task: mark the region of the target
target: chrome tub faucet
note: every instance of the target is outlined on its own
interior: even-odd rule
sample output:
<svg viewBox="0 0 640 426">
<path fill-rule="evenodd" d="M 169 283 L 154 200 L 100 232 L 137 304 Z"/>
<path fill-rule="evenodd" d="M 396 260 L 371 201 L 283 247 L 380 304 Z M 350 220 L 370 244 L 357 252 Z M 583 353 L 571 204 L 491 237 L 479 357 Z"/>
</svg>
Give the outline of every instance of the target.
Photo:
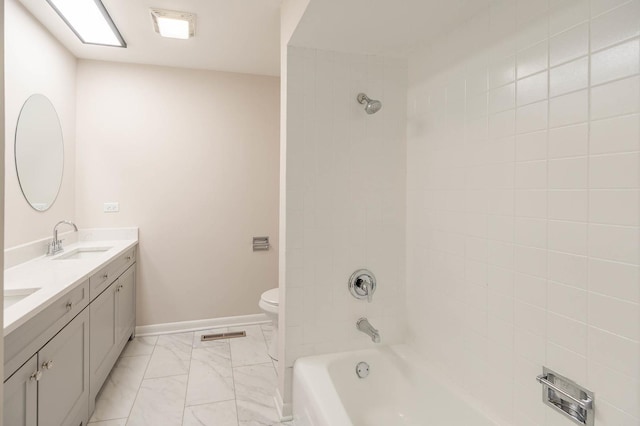
<svg viewBox="0 0 640 426">
<path fill-rule="evenodd" d="M 55 225 L 53 231 L 53 237 L 52 241 L 48 245 L 48 249 L 46 255 L 48 256 L 52 256 L 63 251 L 64 250 L 62 246 L 62 240 L 58 239 L 58 229 L 59 225 L 65 224 L 73 227 L 75 232 L 79 231 L 77 227 L 72 221 L 62 220 Z"/>
<path fill-rule="evenodd" d="M 356 328 L 360 331 L 366 334 L 371 337 L 371 340 L 375 343 L 380 343 L 380 336 L 379 331 L 372 326 L 369 322 L 367 318 L 361 317 L 356 324 Z"/>
</svg>

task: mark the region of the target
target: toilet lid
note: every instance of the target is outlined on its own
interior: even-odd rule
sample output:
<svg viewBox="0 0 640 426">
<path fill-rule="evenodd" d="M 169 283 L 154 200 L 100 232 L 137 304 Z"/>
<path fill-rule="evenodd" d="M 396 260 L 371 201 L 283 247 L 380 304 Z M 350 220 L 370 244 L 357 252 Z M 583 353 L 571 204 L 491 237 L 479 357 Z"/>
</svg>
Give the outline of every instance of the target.
<svg viewBox="0 0 640 426">
<path fill-rule="evenodd" d="M 279 290 L 278 288 L 274 288 L 265 292 L 262 294 L 261 299 L 267 303 L 274 305 L 278 305 L 279 301 Z"/>
</svg>

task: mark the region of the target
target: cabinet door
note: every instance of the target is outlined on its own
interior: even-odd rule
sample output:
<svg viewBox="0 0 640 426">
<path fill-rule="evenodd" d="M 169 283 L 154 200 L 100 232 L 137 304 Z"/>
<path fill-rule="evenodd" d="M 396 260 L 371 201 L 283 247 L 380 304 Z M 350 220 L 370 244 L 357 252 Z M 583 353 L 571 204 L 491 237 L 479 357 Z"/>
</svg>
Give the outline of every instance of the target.
<svg viewBox="0 0 640 426">
<path fill-rule="evenodd" d="M 136 293 L 135 280 L 135 264 L 125 272 L 118 280 L 117 295 L 117 342 L 120 342 L 124 339 L 128 339 L 131 335 L 135 326 L 135 297 Z"/>
<path fill-rule="evenodd" d="M 87 423 L 88 417 L 89 373 L 89 315 L 86 308 L 64 328 L 48 343 L 38 352 L 38 359 L 42 375 L 38 385 L 38 426 L 76 426 Z"/>
<path fill-rule="evenodd" d="M 119 282 L 117 279 L 112 285 L 105 290 L 102 294 L 92 301 L 89 307 L 90 315 L 90 372 L 91 394 L 92 396 L 97 394 L 102 384 L 112 368 L 114 358 L 113 354 L 117 342 L 116 337 L 116 290 Z"/>
<path fill-rule="evenodd" d="M 37 426 L 37 380 L 36 375 L 38 368 L 37 355 L 34 355 L 4 383 L 4 397 L 3 424 L 9 426 Z"/>
</svg>

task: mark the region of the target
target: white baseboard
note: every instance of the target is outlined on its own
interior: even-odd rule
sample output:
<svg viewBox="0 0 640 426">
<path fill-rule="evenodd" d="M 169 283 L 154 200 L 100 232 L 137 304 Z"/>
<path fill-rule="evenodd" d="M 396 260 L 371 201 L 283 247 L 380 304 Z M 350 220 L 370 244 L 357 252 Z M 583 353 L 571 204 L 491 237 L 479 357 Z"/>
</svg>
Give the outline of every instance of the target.
<svg viewBox="0 0 640 426">
<path fill-rule="evenodd" d="M 292 408 L 290 403 L 285 404 L 281 396 L 278 388 L 276 388 L 275 392 L 274 400 L 277 411 L 279 417 L 281 422 L 289 421 L 293 420 Z"/>
<path fill-rule="evenodd" d="M 223 327 L 251 325 L 268 323 L 269 321 L 266 315 L 262 313 L 260 314 L 244 315 L 238 316 L 179 322 L 156 324 L 140 326 L 136 326 L 136 336 L 150 336 L 164 334 L 188 332 Z"/>
</svg>

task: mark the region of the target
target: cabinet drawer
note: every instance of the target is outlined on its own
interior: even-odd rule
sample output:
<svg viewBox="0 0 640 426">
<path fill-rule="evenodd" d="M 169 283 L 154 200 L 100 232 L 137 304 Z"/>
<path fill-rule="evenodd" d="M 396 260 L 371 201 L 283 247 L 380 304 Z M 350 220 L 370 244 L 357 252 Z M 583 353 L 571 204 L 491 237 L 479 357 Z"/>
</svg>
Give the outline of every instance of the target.
<svg viewBox="0 0 640 426">
<path fill-rule="evenodd" d="M 35 353 L 61 329 L 89 304 L 89 279 L 71 291 L 57 298 L 50 306 L 5 337 L 4 351 L 5 361 L 4 367 L 5 379 L 27 359 Z"/>
<path fill-rule="evenodd" d="M 132 248 L 119 256 L 90 277 L 90 297 L 92 300 L 99 295 L 125 271 L 129 266 L 135 262 L 135 248 Z"/>
</svg>

